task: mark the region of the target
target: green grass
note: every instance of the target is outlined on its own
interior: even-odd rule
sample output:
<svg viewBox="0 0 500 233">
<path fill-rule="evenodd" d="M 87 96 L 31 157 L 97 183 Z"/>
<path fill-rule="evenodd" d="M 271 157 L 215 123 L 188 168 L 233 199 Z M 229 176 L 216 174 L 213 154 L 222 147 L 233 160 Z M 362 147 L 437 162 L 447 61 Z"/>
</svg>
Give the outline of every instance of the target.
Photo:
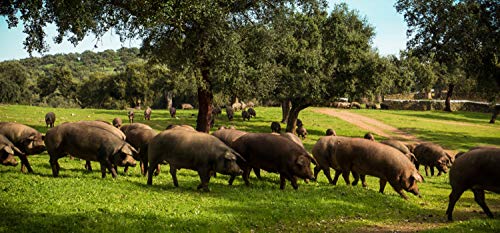
<svg viewBox="0 0 500 233">
<path fill-rule="evenodd" d="M 227 186 L 228 176 L 220 175 L 211 179 L 208 193 L 196 190 L 200 179 L 194 171 L 182 170 L 178 172 L 179 188 L 174 187 L 166 165 L 162 167 L 162 173 L 154 178 L 152 186 L 146 186 L 146 178 L 140 175 L 139 167 L 132 168 L 126 175 L 120 168 L 118 179 L 100 178 L 99 165 L 94 162 L 94 172 L 84 171 L 84 161 L 65 158 L 60 159 L 61 170 L 58 178 L 52 177 L 47 152 L 40 155 L 28 156 L 35 174 L 22 174 L 19 167 L 0 166 L 0 232 L 251 232 L 342 232 L 365 231 L 394 231 L 471 232 L 500 232 L 500 221 L 487 219 L 478 205 L 474 202 L 472 192 L 466 192 L 458 202 L 454 214 L 456 221 L 451 223 L 446 222 L 445 212 L 450 191 L 447 175 L 439 177 L 426 177 L 426 182 L 419 185 L 423 198 L 418 198 L 410 194 L 410 199 L 405 201 L 387 185 L 384 195 L 378 193 L 378 178 L 368 177 L 368 188 L 346 186 L 342 179 L 337 186 L 329 185 L 324 175 L 320 174 L 318 182 L 305 183 L 300 181 L 298 190 L 293 190 L 288 181 L 285 190 L 279 190 L 279 175 L 263 173 L 264 180 L 260 181 L 251 175 L 251 187 L 246 187 L 241 178 L 237 178 L 233 186 Z M 0 121 L 15 121 L 29 125 L 45 133 L 44 114 L 53 110 L 57 116 L 56 125 L 68 121 L 101 119 L 109 121 L 120 115 L 126 121 L 126 110 L 66 109 L 57 109 L 0 104 Z M 417 112 L 395 111 L 364 111 L 355 111 L 379 119 L 389 118 L 385 123 L 393 125 L 405 124 L 402 118 L 409 118 L 413 122 L 405 122 L 417 132 L 439 128 L 441 132 L 449 129 L 431 125 L 426 119 L 441 119 L 447 121 L 469 120 L 472 125 L 489 126 L 482 122 L 486 116 L 470 114 L 447 114 L 435 112 Z M 334 128 L 339 135 L 356 136 L 364 135 L 365 131 L 340 120 L 305 109 L 300 115 L 310 134 L 304 142 L 309 151 L 317 139 L 324 134 L 327 128 Z M 257 107 L 257 118 L 243 123 L 239 112 L 233 122 L 227 122 L 225 113 L 217 118 L 216 125 L 235 125 L 238 129 L 254 132 L 269 132 L 270 121 L 280 121 L 280 109 Z M 195 124 L 194 110 L 178 110 L 178 119 L 171 119 L 165 110 L 153 110 L 152 121 L 146 122 L 157 130 L 163 130 L 168 124 L 177 123 Z M 472 138 L 491 137 L 495 144 L 500 136 L 497 131 L 471 130 L 467 135 Z M 498 218 L 500 206 L 500 197 L 496 194 L 486 193 L 487 203 Z M 452 137 L 446 137 L 437 142 L 452 146 L 457 140 Z M 136 113 L 136 122 L 142 122 L 142 111 Z"/>
<path fill-rule="evenodd" d="M 461 112 L 455 112 L 449 113 L 441 111 L 406 111 L 384 110 L 367 110 L 366 109 L 353 111 L 356 113 L 376 119 L 410 133 L 416 136 L 421 140 L 434 142 L 439 144 L 446 148 L 454 150 L 468 150 L 469 148 L 481 145 L 500 145 L 500 124 L 488 124 L 492 114 L 483 113 Z"/>
</svg>

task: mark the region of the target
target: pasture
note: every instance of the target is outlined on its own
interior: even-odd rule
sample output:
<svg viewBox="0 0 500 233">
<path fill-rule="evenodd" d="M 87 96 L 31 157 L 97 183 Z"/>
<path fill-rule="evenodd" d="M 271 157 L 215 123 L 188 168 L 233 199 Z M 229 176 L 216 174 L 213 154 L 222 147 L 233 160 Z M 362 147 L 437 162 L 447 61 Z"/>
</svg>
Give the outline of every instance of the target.
<svg viewBox="0 0 500 233">
<path fill-rule="evenodd" d="M 307 184 L 299 180 L 299 190 L 293 190 L 288 180 L 285 190 L 279 190 L 279 175 L 262 172 L 263 180 L 259 180 L 251 173 L 251 186 L 246 187 L 239 176 L 231 187 L 227 185 L 228 176 L 220 175 L 210 180 L 211 193 L 195 190 L 200 181 L 195 171 L 183 170 L 178 171 L 179 187 L 174 188 L 167 165 L 163 165 L 161 174 L 153 179 L 153 186 L 147 186 L 138 166 L 123 174 L 123 168 L 118 168 L 118 179 L 101 178 L 98 163 L 93 162 L 94 172 L 84 170 L 85 161 L 66 157 L 59 160 L 61 169 L 58 179 L 52 177 L 48 153 L 28 157 L 35 174 L 21 174 L 19 165 L 15 167 L 0 166 L 0 232 L 336 232 L 380 232 L 393 231 L 404 232 L 419 231 L 442 232 L 500 232 L 500 195 L 487 192 L 486 201 L 497 219 L 488 219 L 479 206 L 474 202 L 472 192 L 467 191 L 457 203 L 454 213 L 455 222 L 447 222 L 445 214 L 451 189 L 448 183 L 448 175 L 428 177 L 419 186 L 422 198 L 408 194 L 409 200 L 405 201 L 388 185 L 384 194 L 378 193 L 378 178 L 367 177 L 368 188 L 346 186 L 341 178 L 336 186 L 329 185 L 322 172 L 318 177 L 318 181 Z M 478 145 L 500 145 L 500 125 L 487 124 L 490 114 L 370 110 L 348 110 L 372 118 L 410 133 L 422 140 L 435 142 L 450 150 L 463 150 Z M 109 122 L 115 117 L 121 117 L 125 123 L 127 119 L 125 110 L 72 109 L 59 109 L 12 105 L 0 105 L 0 121 L 14 121 L 28 125 L 43 133 L 47 131 L 44 120 L 45 113 L 53 110 L 56 114 L 56 125 L 69 121 L 101 119 Z M 342 120 L 318 113 L 316 108 L 308 108 L 299 115 L 309 133 L 304 143 L 309 152 L 319 137 L 323 136 L 327 128 L 334 128 L 339 136 L 362 137 L 367 131 Z M 270 123 L 281 119 L 281 108 L 256 107 L 257 117 L 245 122 L 241 121 L 241 112 L 235 113 L 235 120 L 228 122 L 225 113 L 217 117 L 215 129 L 221 125 L 234 125 L 240 130 L 254 132 L 270 132 Z M 171 119 L 167 110 L 153 110 L 151 121 L 144 122 L 143 111 L 137 110 L 135 121 L 148 124 L 158 131 L 162 130 L 169 124 L 196 124 L 195 110 L 177 110 L 178 119 Z M 384 139 L 378 135 L 377 140 Z"/>
</svg>

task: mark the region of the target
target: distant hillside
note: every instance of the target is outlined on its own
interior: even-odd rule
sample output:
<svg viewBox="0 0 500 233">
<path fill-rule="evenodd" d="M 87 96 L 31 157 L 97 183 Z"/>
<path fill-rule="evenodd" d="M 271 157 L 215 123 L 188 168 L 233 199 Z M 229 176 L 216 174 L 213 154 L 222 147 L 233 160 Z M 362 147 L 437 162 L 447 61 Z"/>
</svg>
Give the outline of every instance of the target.
<svg viewBox="0 0 500 233">
<path fill-rule="evenodd" d="M 49 72 L 53 68 L 67 66 L 72 72 L 72 76 L 77 79 L 81 80 L 93 73 L 98 72 L 110 73 L 122 69 L 127 64 L 139 60 L 139 48 L 122 48 L 116 51 L 112 50 L 104 50 L 106 51 L 96 53 L 91 51 L 86 51 L 82 53 L 57 54 L 53 55 L 48 55 L 38 58 L 37 57 L 22 59 L 18 61 L 32 74 L 37 74 Z"/>
</svg>

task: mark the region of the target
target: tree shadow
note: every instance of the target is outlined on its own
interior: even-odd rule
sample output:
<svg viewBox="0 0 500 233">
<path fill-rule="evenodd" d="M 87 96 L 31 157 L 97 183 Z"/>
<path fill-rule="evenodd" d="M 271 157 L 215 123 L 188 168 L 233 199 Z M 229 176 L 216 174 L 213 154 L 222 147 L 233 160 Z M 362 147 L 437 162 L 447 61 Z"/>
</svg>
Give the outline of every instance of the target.
<svg viewBox="0 0 500 233">
<path fill-rule="evenodd" d="M 468 149 L 476 146 L 485 144 L 494 145 L 500 145 L 500 137 L 490 136 L 492 137 L 482 137 L 472 136 L 471 134 L 463 133 L 462 132 L 460 136 L 453 132 L 442 131 L 438 130 L 431 130 L 412 128 L 402 128 L 401 130 L 408 132 L 415 135 L 419 135 L 419 139 L 426 141 L 431 141 L 441 145 L 446 148 L 455 149 L 453 150 L 462 149 Z"/>
</svg>

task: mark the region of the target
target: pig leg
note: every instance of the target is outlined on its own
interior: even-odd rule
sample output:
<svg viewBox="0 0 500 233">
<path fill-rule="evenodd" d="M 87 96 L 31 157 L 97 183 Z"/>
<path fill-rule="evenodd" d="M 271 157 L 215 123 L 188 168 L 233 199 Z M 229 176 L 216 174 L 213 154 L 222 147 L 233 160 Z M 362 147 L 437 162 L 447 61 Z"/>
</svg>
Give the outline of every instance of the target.
<svg viewBox="0 0 500 233">
<path fill-rule="evenodd" d="M 286 179 L 284 175 L 282 174 L 280 174 L 280 189 L 283 190 L 284 190 L 286 183 Z"/>
<path fill-rule="evenodd" d="M 112 175 L 113 178 L 115 178 L 117 177 L 117 173 L 115 169 L 110 161 L 102 161 L 101 164 L 101 168 L 102 178 L 105 178 L 106 174 L 106 167 L 109 170 Z"/>
<path fill-rule="evenodd" d="M 433 166 L 429 166 L 430 170 L 431 176 L 434 176 L 434 167 Z"/>
<path fill-rule="evenodd" d="M 408 199 L 408 198 L 404 191 L 403 190 L 402 186 L 397 182 L 391 181 L 393 182 L 389 181 L 390 184 L 393 188 L 400 196 L 406 200 Z M 385 187 L 385 184 L 384 185 Z"/>
<path fill-rule="evenodd" d="M 350 171 L 348 170 L 343 170 L 342 173 L 342 175 L 345 181 L 347 186 L 351 185 L 350 184 L 349 175 Z"/>
<path fill-rule="evenodd" d="M 452 214 L 454 207 L 456 203 L 459 199 L 465 190 L 466 189 L 457 189 L 452 187 L 452 191 L 449 196 L 449 204 L 446 213 L 448 217 L 448 221 L 452 221 Z"/>
<path fill-rule="evenodd" d="M 249 186 L 250 184 L 249 180 L 249 176 L 251 171 L 251 168 L 247 167 L 248 168 L 243 169 L 242 168 L 243 172 L 242 176 L 246 186 Z"/>
<path fill-rule="evenodd" d="M 321 169 L 318 165 L 314 167 L 314 175 L 316 181 L 317 179 L 317 177 L 319 173 L 322 169 L 322 167 Z"/>
<path fill-rule="evenodd" d="M 253 170 L 256 176 L 259 180 L 262 180 L 260 173 L 260 168 L 254 168 Z"/>
<path fill-rule="evenodd" d="M 364 175 L 360 175 L 360 178 L 362 182 L 362 186 L 365 187 L 367 187 L 366 178 L 365 180 L 366 176 Z"/>
<path fill-rule="evenodd" d="M 125 165 L 124 169 L 124 173 L 127 173 L 128 171 L 128 165 Z"/>
<path fill-rule="evenodd" d="M 228 180 L 228 185 L 232 185 L 236 177 L 235 175 L 231 175 L 229 181 Z"/>
<path fill-rule="evenodd" d="M 359 174 L 357 172 L 351 171 L 351 172 L 353 176 L 354 180 L 351 184 L 352 186 L 356 186 L 359 180 Z"/>
<path fill-rule="evenodd" d="M 288 179 L 290 179 L 292 187 L 296 190 L 298 189 L 297 178 L 298 177 L 292 176 Z"/>
<path fill-rule="evenodd" d="M 54 177 L 58 177 L 59 172 L 60 168 L 60 165 L 59 165 L 57 157 L 53 158 L 55 157 L 51 156 L 50 161 L 49 161 L 51 165 L 53 176 Z"/>
<path fill-rule="evenodd" d="M 424 169 L 427 177 L 428 175 L 429 177 L 429 168 L 426 164 L 424 167 Z"/>
<path fill-rule="evenodd" d="M 178 182 L 176 174 L 177 169 L 171 165 L 170 166 L 170 173 L 172 177 L 175 188 L 176 187 L 180 186 L 178 184 Z M 201 174 L 200 177 L 201 179 Z"/>
<path fill-rule="evenodd" d="M 151 164 L 148 168 L 147 173 L 148 176 L 147 185 L 152 185 L 153 176 L 154 170 L 154 168 L 157 164 L 155 162 L 151 162 Z"/>
<path fill-rule="evenodd" d="M 484 190 L 478 189 L 472 189 L 472 190 L 474 194 L 474 198 L 477 203 L 481 206 L 483 210 L 489 218 L 493 218 L 493 215 L 490 210 L 486 204 L 485 199 L 485 195 Z"/>
<path fill-rule="evenodd" d="M 25 154 L 23 155 L 18 155 L 21 161 L 21 172 L 23 173 L 27 173 L 26 170 L 27 168 L 28 172 L 29 173 L 33 173 L 33 171 L 31 167 L 27 158 L 27 155 Z"/>
<path fill-rule="evenodd" d="M 209 171 L 206 169 L 202 169 L 198 171 L 201 181 L 201 183 L 202 184 L 198 185 L 197 189 L 202 189 L 207 192 L 211 191 L 210 190 L 208 187 L 208 184 L 211 176 L 210 175 L 210 171 Z"/>
<path fill-rule="evenodd" d="M 323 171 L 329 182 L 331 184 L 335 185 L 337 181 L 337 180 L 333 181 L 331 177 L 330 170 L 330 168 L 325 168 L 327 169 L 323 169 Z M 336 178 L 338 179 L 338 177 Z"/>
<path fill-rule="evenodd" d="M 380 179 L 379 182 L 380 186 L 379 187 L 379 192 L 382 193 L 383 193 L 387 182 L 388 181 L 384 179 Z"/>
<path fill-rule="evenodd" d="M 332 184 L 335 185 L 336 185 L 337 182 L 339 177 L 342 173 L 340 170 L 335 170 L 335 173 L 334 178 Z"/>
<path fill-rule="evenodd" d="M 155 176 L 158 176 L 160 173 L 160 164 L 158 164 L 154 173 Z"/>
<path fill-rule="evenodd" d="M 90 172 L 92 171 L 92 169 L 91 162 L 88 160 L 87 160 L 85 165 L 85 169 Z"/>
</svg>

